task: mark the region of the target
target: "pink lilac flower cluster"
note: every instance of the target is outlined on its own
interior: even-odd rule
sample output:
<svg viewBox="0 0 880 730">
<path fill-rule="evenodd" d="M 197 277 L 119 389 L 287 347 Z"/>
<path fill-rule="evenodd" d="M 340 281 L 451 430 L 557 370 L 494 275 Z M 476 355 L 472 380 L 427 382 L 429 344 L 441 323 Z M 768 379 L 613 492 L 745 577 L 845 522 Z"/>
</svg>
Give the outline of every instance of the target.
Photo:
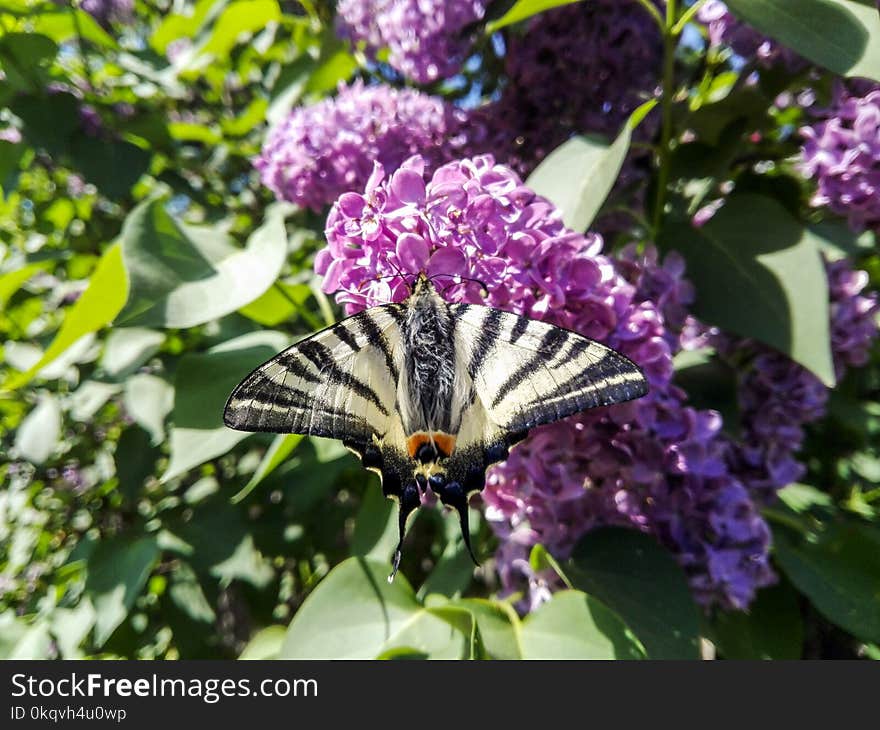
<svg viewBox="0 0 880 730">
<path fill-rule="evenodd" d="M 342 84 L 336 97 L 323 100 L 310 106 L 296 108 L 268 134 L 261 152 L 254 164 L 260 173 L 262 182 L 280 198 L 320 211 L 345 192 L 363 188 L 376 161 L 390 168 L 396 167 L 412 154 L 420 153 L 432 165 L 449 159 L 464 142 L 463 129 L 466 114 L 440 99 L 409 89 L 398 90 L 385 85 L 367 86 L 358 81 L 349 86 Z"/>
<path fill-rule="evenodd" d="M 484 16 L 487 3 L 483 0 L 341 0 L 337 5 L 337 33 L 353 43 L 363 42 L 369 54 L 375 57 L 380 50 L 388 48 L 388 64 L 407 78 L 422 84 L 450 77 L 459 71 L 472 43 L 465 28 Z"/>
<path fill-rule="evenodd" d="M 701 602 L 745 606 L 757 588 L 773 579 L 768 563 L 769 532 L 743 485 L 727 471 L 720 416 L 688 407 L 685 393 L 672 384 L 672 356 L 677 340 L 667 329 L 666 317 L 681 325 L 693 291 L 684 279 L 682 261 L 673 256 L 660 263 L 653 252 L 643 256 L 630 249 L 619 262 L 603 254 L 600 236 L 567 231 L 555 206 L 525 187 L 516 174 L 487 155 L 445 164 L 426 181 L 424 161 L 413 157 L 388 177 L 378 164 L 363 193 L 346 193 L 333 205 L 326 227 L 328 246 L 316 256 L 316 270 L 324 276 L 324 287 L 352 312 L 378 303 L 402 300 L 407 294 L 407 280 L 419 272 L 461 275 L 481 282 L 463 281 L 444 291 L 449 300 L 480 302 L 562 325 L 609 344 L 640 364 L 652 387 L 649 395 L 639 401 L 593 412 L 534 430 L 505 463 L 491 470 L 483 496 L 492 525 L 506 539 L 499 555 L 499 572 L 510 589 L 530 577 L 521 567 L 530 546 L 539 542 L 562 557 L 582 534 L 598 524 L 628 524 L 650 532 L 675 552 Z"/>
<path fill-rule="evenodd" d="M 747 61 L 755 60 L 765 68 L 781 63 L 793 72 L 806 68 L 807 63 L 800 55 L 758 32 L 750 26 L 737 19 L 729 10 L 726 4 L 718 0 L 709 0 L 697 11 L 697 19 L 707 26 L 710 47 L 726 46 Z"/>
<path fill-rule="evenodd" d="M 830 108 L 814 112 L 816 120 L 801 130 L 804 142 L 801 152 L 801 170 L 806 177 L 816 180 L 817 189 L 812 202 L 818 206 L 828 206 L 835 212 L 848 218 L 850 225 L 857 230 L 873 229 L 880 231 L 880 84 L 859 81 L 850 85 L 837 84 Z"/>
<path fill-rule="evenodd" d="M 480 110 L 492 132 L 490 150 L 524 177 L 551 151 L 573 134 L 594 133 L 614 138 L 632 111 L 655 94 L 662 66 L 662 43 L 657 24 L 638 3 L 626 0 L 594 0 L 555 9 L 539 14 L 530 22 L 526 33 L 508 35 L 504 69 L 509 80 L 498 101 Z M 639 134 L 650 137 L 656 125 L 648 122 Z"/>
<path fill-rule="evenodd" d="M 128 23 L 132 21 L 134 14 L 134 4 L 133 0 L 82 0 L 80 7 L 102 25 L 106 27 L 112 22 L 121 23 Z"/>
</svg>

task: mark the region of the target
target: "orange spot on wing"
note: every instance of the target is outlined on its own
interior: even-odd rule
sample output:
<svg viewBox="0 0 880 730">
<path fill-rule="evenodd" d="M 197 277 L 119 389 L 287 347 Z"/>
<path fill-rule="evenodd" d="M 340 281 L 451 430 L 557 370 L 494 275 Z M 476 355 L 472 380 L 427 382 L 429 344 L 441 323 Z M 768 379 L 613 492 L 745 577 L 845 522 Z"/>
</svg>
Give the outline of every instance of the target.
<svg viewBox="0 0 880 730">
<path fill-rule="evenodd" d="M 456 440 L 455 436 L 440 432 L 436 432 L 433 436 L 434 443 L 441 456 L 449 456 L 454 449 Z M 425 432 L 418 432 L 407 438 L 407 449 L 410 456 L 414 459 L 421 445 L 431 442 L 431 436 Z"/>
</svg>

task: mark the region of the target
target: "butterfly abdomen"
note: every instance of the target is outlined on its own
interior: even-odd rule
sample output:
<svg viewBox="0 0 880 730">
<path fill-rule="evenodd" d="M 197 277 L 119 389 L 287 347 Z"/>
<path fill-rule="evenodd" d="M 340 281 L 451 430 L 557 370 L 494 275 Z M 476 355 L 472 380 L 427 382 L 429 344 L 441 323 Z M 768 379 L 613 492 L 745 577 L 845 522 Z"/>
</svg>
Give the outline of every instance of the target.
<svg viewBox="0 0 880 730">
<path fill-rule="evenodd" d="M 454 341 L 454 324 L 446 306 L 436 297 L 426 292 L 423 296 L 416 296 L 402 327 L 402 334 L 406 342 L 402 383 L 398 393 L 402 408 L 407 433 L 413 434 L 420 431 L 454 433 L 457 426 L 453 407 L 456 383 L 456 357 Z"/>
</svg>

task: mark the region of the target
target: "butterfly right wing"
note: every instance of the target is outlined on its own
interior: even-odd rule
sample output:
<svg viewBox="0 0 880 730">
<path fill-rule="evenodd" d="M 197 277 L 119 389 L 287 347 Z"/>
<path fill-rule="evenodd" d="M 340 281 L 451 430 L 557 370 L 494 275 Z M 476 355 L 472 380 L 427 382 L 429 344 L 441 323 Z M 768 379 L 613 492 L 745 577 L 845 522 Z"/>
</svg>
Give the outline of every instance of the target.
<svg viewBox="0 0 880 730">
<path fill-rule="evenodd" d="M 467 493 L 483 489 L 485 468 L 506 458 L 510 446 L 523 438 L 530 429 L 594 407 L 609 405 L 641 397 L 647 392 L 647 382 L 639 367 L 623 355 L 600 343 L 560 327 L 490 307 L 468 304 L 452 304 L 449 308 L 455 322 L 457 367 L 466 370 L 473 384 L 472 392 L 468 395 L 455 450 L 449 465 L 450 478 L 463 484 Z"/>
</svg>

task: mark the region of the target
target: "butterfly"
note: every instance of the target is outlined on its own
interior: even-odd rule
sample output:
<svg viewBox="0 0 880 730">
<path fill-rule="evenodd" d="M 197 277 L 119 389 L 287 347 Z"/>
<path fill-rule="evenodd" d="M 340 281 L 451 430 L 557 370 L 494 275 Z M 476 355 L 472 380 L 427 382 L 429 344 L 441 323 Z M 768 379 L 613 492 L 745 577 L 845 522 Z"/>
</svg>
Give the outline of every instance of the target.
<svg viewBox="0 0 880 730">
<path fill-rule="evenodd" d="M 611 405 L 645 396 L 649 385 L 639 367 L 619 352 L 570 330 L 488 306 L 446 302 L 429 279 L 421 274 L 406 301 L 374 306 L 301 340 L 251 372 L 231 393 L 224 411 L 224 424 L 236 430 L 303 434 L 338 439 L 359 457 L 365 468 L 380 474 L 384 495 L 399 501 L 399 542 L 392 559 L 391 582 L 399 567 L 408 516 L 421 505 L 421 495 L 430 489 L 443 504 L 457 511 L 466 547 L 473 558 L 468 523 L 468 497 L 484 488 L 486 468 L 507 458 L 510 447 L 522 440 L 530 429 L 594 407 Z"/>
</svg>

